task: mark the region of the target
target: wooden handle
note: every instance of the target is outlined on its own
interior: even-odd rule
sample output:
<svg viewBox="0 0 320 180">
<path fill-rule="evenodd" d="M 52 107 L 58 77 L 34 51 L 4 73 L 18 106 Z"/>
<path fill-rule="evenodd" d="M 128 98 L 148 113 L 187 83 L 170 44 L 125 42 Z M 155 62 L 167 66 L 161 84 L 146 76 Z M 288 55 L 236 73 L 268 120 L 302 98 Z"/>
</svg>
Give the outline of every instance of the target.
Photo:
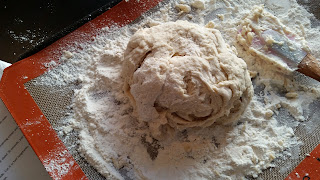
<svg viewBox="0 0 320 180">
<path fill-rule="evenodd" d="M 306 75 L 320 82 L 320 61 L 316 60 L 312 55 L 308 54 L 300 63 L 298 66 L 298 70 L 297 71 Z"/>
</svg>

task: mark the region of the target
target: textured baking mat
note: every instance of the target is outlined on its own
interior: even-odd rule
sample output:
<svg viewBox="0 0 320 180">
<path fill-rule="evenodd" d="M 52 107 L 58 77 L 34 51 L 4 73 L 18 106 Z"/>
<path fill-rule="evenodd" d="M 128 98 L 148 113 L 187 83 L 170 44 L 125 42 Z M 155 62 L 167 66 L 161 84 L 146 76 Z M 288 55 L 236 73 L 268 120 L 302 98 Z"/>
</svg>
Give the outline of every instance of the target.
<svg viewBox="0 0 320 180">
<path fill-rule="evenodd" d="M 53 129 L 58 130 L 63 129 L 63 127 L 68 125 L 63 120 L 70 112 L 70 106 L 72 102 L 73 90 L 78 87 L 75 85 L 71 85 L 67 87 L 54 87 L 50 86 L 40 85 L 36 81 L 40 78 L 36 78 L 24 84 L 26 88 L 37 104 L 44 115 L 48 120 L 53 128 Z M 75 160 L 88 178 L 94 180 L 101 180 L 106 178 L 101 175 L 82 157 L 78 151 L 78 136 L 77 131 L 66 132 L 60 131 L 56 131 L 59 137 L 72 155 Z"/>
<path fill-rule="evenodd" d="M 9 83 L 10 87 L 1 89 L 2 94 L 1 98 L 5 99 L 6 104 L 9 109 L 30 143 L 39 157 L 43 161 L 44 151 L 50 150 L 54 144 L 50 144 L 46 147 L 39 148 L 40 144 L 48 140 L 44 137 L 36 139 L 29 133 L 30 127 L 26 127 L 27 119 L 32 121 L 32 117 L 36 117 L 34 114 L 43 115 L 46 121 L 47 119 L 53 129 L 49 128 L 50 132 L 60 129 L 65 125 L 64 117 L 68 115 L 72 109 L 70 109 L 73 94 L 73 90 L 79 88 L 79 84 L 70 84 L 64 87 L 58 86 L 47 86 L 37 82 L 45 75 L 44 72 L 48 69 L 42 65 L 47 61 L 47 57 L 53 57 L 51 51 L 55 53 L 58 48 L 62 53 L 63 47 L 67 46 L 75 37 L 68 35 L 65 41 L 59 42 L 50 49 L 46 49 L 40 53 L 25 60 L 11 68 L 4 79 L 15 80 Z M 276 159 L 274 163 L 275 167 L 264 170 L 260 175 L 258 179 L 285 179 L 292 170 L 305 158 L 317 146 L 320 141 L 320 123 L 319 119 L 320 115 L 320 101 L 316 101 L 310 107 L 310 111 L 306 114 L 307 120 L 296 128 L 295 134 L 303 144 L 301 146 L 291 149 L 292 156 L 286 155 L 280 159 Z M 56 131 L 59 140 L 51 141 L 58 144 L 63 142 L 62 147 L 66 147 L 72 158 L 79 166 L 88 179 L 106 179 L 101 175 L 82 157 L 78 151 L 78 133 L 74 131 L 63 133 L 63 131 Z M 132 3 L 126 5 L 127 8 L 131 6 L 135 8 L 123 10 L 118 12 L 122 15 L 129 12 L 134 9 L 136 16 L 128 20 L 117 20 L 123 25 L 129 23 L 137 17 L 143 12 L 156 5 L 158 3 L 154 1 L 146 8 L 139 10 L 135 1 L 129 1 Z M 85 28 L 80 31 L 88 32 L 93 24 L 100 24 L 99 27 L 103 27 L 111 23 L 101 18 L 90 23 L 89 27 Z M 51 171 L 51 176 L 56 179 L 65 178 L 79 179 L 84 178 L 81 174 L 78 176 L 74 176 L 73 171 L 68 175 L 56 176 Z M 294 173 L 291 179 L 310 179 L 310 173 L 306 172 L 297 176 Z M 290 116 L 284 109 L 279 114 L 281 120 L 281 116 Z M 32 132 L 41 132 L 45 128 L 38 126 Z M 4 95 L 4 92 L 10 92 L 11 88 L 19 91 Z M 31 114 L 26 114 L 25 111 L 34 112 Z M 23 96 L 28 98 L 22 99 L 17 98 Z M 60 54 L 53 56 L 59 58 Z M 37 111 L 38 106 L 41 111 Z M 30 95 L 30 99 L 26 96 Z M 307 170 L 309 166 L 304 168 Z M 252 179 L 250 176 L 246 178 Z M 6 83 L 0 82 L 4 85 Z M 26 100 L 26 102 L 20 102 Z M 18 96 L 15 98 L 11 97 Z"/>
<path fill-rule="evenodd" d="M 310 111 L 305 122 L 300 124 L 295 131 L 295 135 L 303 144 L 290 150 L 292 156 L 286 155 L 280 159 L 276 159 L 274 163 L 275 167 L 264 170 L 262 174 L 260 174 L 259 178 L 264 179 L 285 179 L 292 170 L 317 146 L 320 141 L 320 123 L 319 119 L 320 115 L 320 101 L 316 101 L 310 105 Z M 25 87 L 31 95 L 54 129 L 60 129 L 65 125 L 64 116 L 67 116 L 72 109 L 69 108 L 72 102 L 73 90 L 78 88 L 78 85 L 74 84 L 64 87 L 56 86 L 58 87 L 39 85 L 42 77 L 40 77 L 26 83 L 25 82 Z M 64 142 L 67 148 L 89 179 L 105 179 L 79 154 L 78 149 L 77 139 L 78 140 L 76 131 L 72 131 L 66 135 L 60 131 L 58 131 L 59 138 Z M 287 119 L 289 115 L 284 109 L 280 111 L 278 119 L 285 118 Z M 313 126 L 311 129 L 305 126 Z M 246 177 L 249 179 L 254 179 L 250 177 Z M 258 95 L 260 92 L 256 92 Z"/>
</svg>

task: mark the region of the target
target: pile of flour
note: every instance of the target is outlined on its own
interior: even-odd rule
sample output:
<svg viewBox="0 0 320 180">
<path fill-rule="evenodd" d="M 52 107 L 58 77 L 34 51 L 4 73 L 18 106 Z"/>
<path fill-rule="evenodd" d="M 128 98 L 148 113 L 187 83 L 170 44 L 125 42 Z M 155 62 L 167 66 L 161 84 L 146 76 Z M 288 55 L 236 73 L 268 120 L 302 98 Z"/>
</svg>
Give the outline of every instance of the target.
<svg viewBox="0 0 320 180">
<path fill-rule="evenodd" d="M 275 1 L 271 0 L 220 0 L 193 0 L 189 1 L 172 1 L 161 3 L 155 12 L 145 14 L 138 22 L 122 28 L 112 27 L 101 30 L 93 42 L 81 44 L 83 50 L 71 49 L 65 52 L 61 59 L 61 65 L 48 72 L 37 82 L 47 86 L 64 86 L 76 82 L 82 87 L 75 90 L 73 101 L 73 114 L 67 119 L 73 128 L 79 132 L 79 150 L 91 165 L 107 178 L 128 179 L 239 179 L 247 177 L 256 177 L 265 169 L 273 166 L 273 159 L 282 156 L 284 151 L 290 155 L 290 147 L 300 145 L 294 135 L 294 129 L 300 122 L 305 120 L 308 113 L 308 105 L 319 97 L 319 88 L 317 82 L 296 73 L 285 75 L 277 71 L 269 64 L 247 52 L 237 41 L 237 36 L 241 20 L 247 16 L 255 5 L 259 6 L 263 4 L 266 10 L 276 15 L 283 24 L 305 39 L 311 51 L 316 58 L 320 57 L 320 46 L 319 27 L 313 27 L 309 20 L 312 16 L 294 0 Z M 153 137 L 147 124 L 139 121 L 132 115 L 133 109 L 127 97 L 123 91 L 124 81 L 121 75 L 124 52 L 131 36 L 139 29 L 155 26 L 165 22 L 174 21 L 178 19 L 196 23 L 200 25 L 218 29 L 232 50 L 246 62 L 254 85 L 255 95 L 237 124 L 231 125 L 215 125 L 205 128 L 192 128 L 182 131 L 167 131 L 171 135 L 162 140 L 158 140 Z M 283 108 L 291 114 L 284 117 L 279 114 Z"/>
</svg>

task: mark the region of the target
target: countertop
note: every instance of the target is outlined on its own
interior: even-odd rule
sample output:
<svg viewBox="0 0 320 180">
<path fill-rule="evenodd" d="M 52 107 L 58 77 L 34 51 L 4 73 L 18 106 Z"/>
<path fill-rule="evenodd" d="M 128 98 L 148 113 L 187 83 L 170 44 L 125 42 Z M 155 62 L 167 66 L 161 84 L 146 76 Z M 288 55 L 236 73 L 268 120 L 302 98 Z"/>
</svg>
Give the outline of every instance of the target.
<svg viewBox="0 0 320 180">
<path fill-rule="evenodd" d="M 19 0 L 2 0 L 0 3 L 0 59 L 10 63 L 14 63 L 39 51 L 92 19 L 101 14 L 121 1 L 122 0 L 44 0 L 33 0 L 29 1 Z M 320 0 L 297 0 L 299 4 L 303 5 L 311 12 L 315 15 L 316 19 L 320 20 Z M 314 21 L 318 23 L 320 21 Z"/>
<path fill-rule="evenodd" d="M 32 0 L 28 1 L 20 0 L 2 0 L 0 3 L 0 59 L 10 63 L 14 63 L 39 51 L 67 34 L 71 32 L 92 19 L 101 14 L 121 1 L 122 0 L 44 0 Z"/>
</svg>

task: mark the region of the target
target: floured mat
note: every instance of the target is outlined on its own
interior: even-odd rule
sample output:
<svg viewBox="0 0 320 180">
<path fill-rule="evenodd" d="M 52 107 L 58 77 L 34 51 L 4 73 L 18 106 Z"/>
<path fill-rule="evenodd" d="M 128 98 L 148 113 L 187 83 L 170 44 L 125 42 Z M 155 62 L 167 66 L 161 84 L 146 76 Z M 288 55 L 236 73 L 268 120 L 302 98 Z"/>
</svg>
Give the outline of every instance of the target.
<svg viewBox="0 0 320 180">
<path fill-rule="evenodd" d="M 129 2 L 122 2 L 107 12 L 35 55 L 15 64 L 6 70 L 0 88 L 1 97 L 36 153 L 50 174 L 55 179 L 90 179 L 94 180 L 105 179 L 94 167 L 89 164 L 79 151 L 79 141 L 78 132 L 71 129 L 62 128 L 68 125 L 64 120 L 72 111 L 71 106 L 74 93 L 74 89 L 81 89 L 81 83 L 76 81 L 62 86 L 47 86 L 40 81 L 47 76 L 46 72 L 51 68 L 55 68 L 50 60 L 54 59 L 57 63 L 64 50 L 68 50 L 68 46 L 78 44 L 75 42 L 90 41 L 95 34 L 95 30 L 116 24 L 120 26 L 124 26 L 135 20 L 134 24 L 139 21 L 138 17 L 143 13 L 154 7 L 151 11 L 159 11 L 160 6 L 156 6 L 159 1 L 142 1 L 138 2 L 129 0 Z M 248 179 L 291 179 L 318 179 L 316 164 L 320 155 L 319 150 L 310 153 L 320 143 L 320 123 L 319 119 L 320 115 L 320 99 L 310 104 L 308 112 L 305 112 L 304 116 L 306 120 L 295 128 L 294 134 L 301 143 L 295 147 L 291 147 L 289 151 L 280 158 L 274 159 L 274 166 L 263 171 L 258 178 L 246 177 Z M 278 114 L 274 115 L 279 119 L 287 119 L 278 123 L 281 124 L 295 121 L 286 109 L 280 109 Z M 119 170 L 124 179 L 131 179 L 127 174 L 127 170 L 123 168 Z M 254 93 L 258 96 L 262 93 L 263 89 L 256 88 Z M 294 168 L 304 159 L 304 165 L 294 171 Z M 218 15 L 214 13 L 205 18 L 209 19 Z M 153 152 L 149 152 L 151 157 Z"/>
</svg>

